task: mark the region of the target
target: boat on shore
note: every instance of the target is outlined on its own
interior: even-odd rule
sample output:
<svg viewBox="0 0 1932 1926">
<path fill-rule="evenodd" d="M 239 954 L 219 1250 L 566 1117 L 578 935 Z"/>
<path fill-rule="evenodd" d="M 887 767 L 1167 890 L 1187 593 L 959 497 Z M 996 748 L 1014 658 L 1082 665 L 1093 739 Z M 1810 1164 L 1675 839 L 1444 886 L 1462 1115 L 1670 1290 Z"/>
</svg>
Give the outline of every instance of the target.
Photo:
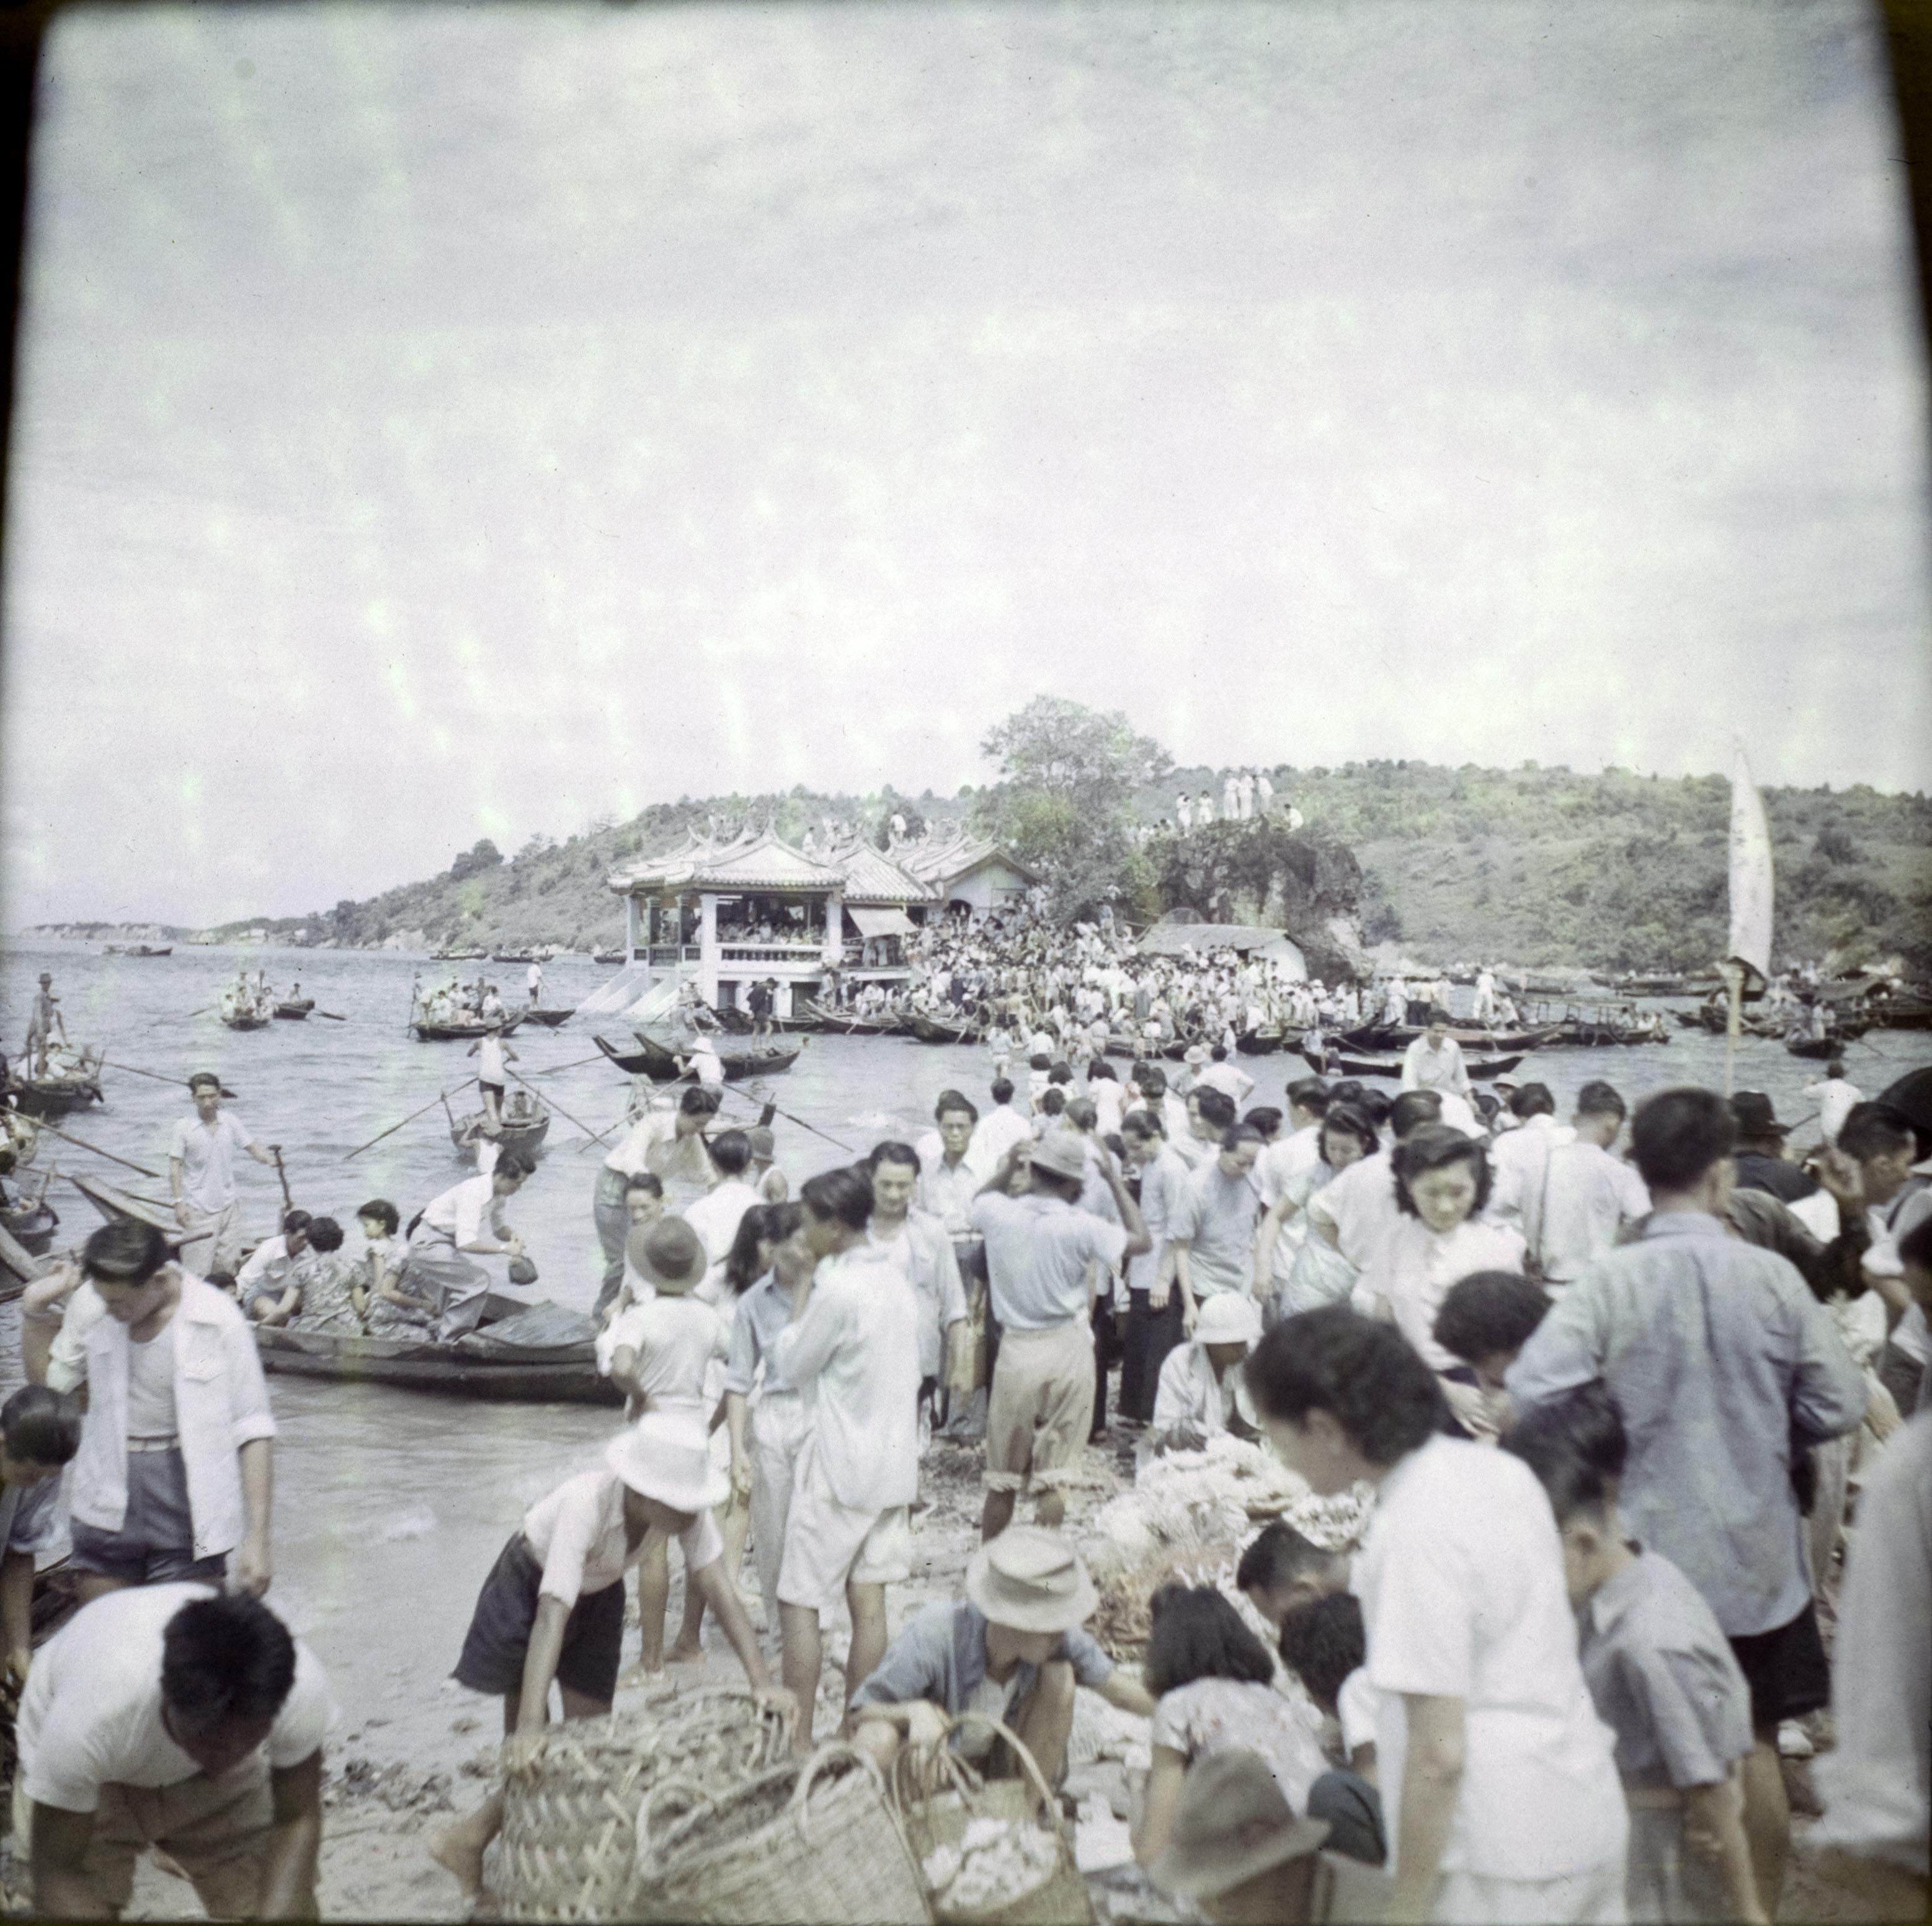
<svg viewBox="0 0 1932 1926">
<path fill-rule="evenodd" d="M 974 1023 L 938 1017 L 920 1012 L 911 1013 L 905 1020 L 908 1029 L 917 1040 L 928 1044 L 970 1044 L 978 1041 L 979 1027 Z"/>
<path fill-rule="evenodd" d="M 419 1019 L 412 1021 L 410 1026 L 413 1035 L 419 1041 L 473 1041 L 487 1034 L 493 1026 L 478 1018 L 470 1018 L 456 1021 L 427 1021 Z M 527 1013 L 507 1014 L 494 1025 L 500 1035 L 507 1037 L 523 1022 Z"/>
<path fill-rule="evenodd" d="M 621 1405 L 622 1395 L 596 1368 L 594 1319 L 545 1300 L 529 1304 L 492 1292 L 477 1329 L 449 1343 L 427 1337 L 375 1337 L 260 1326 L 254 1332 L 263 1369 L 268 1372 L 351 1382 L 367 1382 L 484 1401 Z"/>
<path fill-rule="evenodd" d="M 675 1082 L 680 1076 L 674 1053 L 663 1044 L 642 1032 L 636 1032 L 638 1048 L 623 1052 L 600 1035 L 593 1038 L 598 1049 L 620 1069 L 634 1075 L 644 1074 L 658 1082 Z M 728 1044 L 713 1046 L 729 1083 L 758 1077 L 777 1074 L 789 1069 L 796 1060 L 801 1049 L 774 1046 L 753 1047 Z"/>
<path fill-rule="evenodd" d="M 1284 1033 L 1279 1027 L 1266 1026 L 1243 1032 L 1236 1038 L 1235 1048 L 1241 1055 L 1263 1056 L 1274 1053 L 1283 1046 Z"/>
</svg>

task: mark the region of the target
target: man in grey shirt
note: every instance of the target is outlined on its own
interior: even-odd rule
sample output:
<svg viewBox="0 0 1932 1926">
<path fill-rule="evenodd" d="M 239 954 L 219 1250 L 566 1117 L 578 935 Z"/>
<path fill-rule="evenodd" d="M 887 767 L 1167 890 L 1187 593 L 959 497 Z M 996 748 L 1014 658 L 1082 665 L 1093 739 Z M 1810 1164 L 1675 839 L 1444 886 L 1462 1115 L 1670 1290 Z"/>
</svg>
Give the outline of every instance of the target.
<svg viewBox="0 0 1932 1926">
<path fill-rule="evenodd" d="M 1526 1345 L 1505 1382 L 1520 1412 L 1594 1379 L 1602 1379 L 1618 1406 L 1630 1444 L 1620 1501 L 1634 1536 L 1675 1563 L 1704 1596 L 1732 1645 L 1750 1690 L 1755 1745 L 1742 1770 L 1748 1832 L 1761 1892 L 1778 1892 L 1790 1847 L 1790 1817 L 1775 1748 L 1777 1725 L 1827 1704 L 1830 1683 L 1803 1553 L 1804 1524 L 1790 1478 L 1796 1451 L 1855 1429 L 1864 1415 L 1866 1389 L 1826 1310 L 1789 1261 L 1732 1236 L 1724 1218 L 1732 1185 L 1733 1120 L 1724 1100 L 1706 1090 L 1682 1087 L 1658 1093 L 1639 1107 L 1633 1128 L 1633 1155 L 1654 1205 L 1639 1241 L 1607 1252 L 1570 1286 Z"/>
<path fill-rule="evenodd" d="M 1220 1290 L 1251 1295 L 1254 1271 L 1253 1254 L 1260 1200 L 1252 1176 L 1262 1146 L 1259 1134 L 1252 1125 L 1231 1126 L 1222 1133 L 1217 1154 L 1190 1174 L 1171 1234 L 1176 1276 L 1182 1296 L 1184 1328 L 1191 1336 L 1202 1299 Z"/>
</svg>

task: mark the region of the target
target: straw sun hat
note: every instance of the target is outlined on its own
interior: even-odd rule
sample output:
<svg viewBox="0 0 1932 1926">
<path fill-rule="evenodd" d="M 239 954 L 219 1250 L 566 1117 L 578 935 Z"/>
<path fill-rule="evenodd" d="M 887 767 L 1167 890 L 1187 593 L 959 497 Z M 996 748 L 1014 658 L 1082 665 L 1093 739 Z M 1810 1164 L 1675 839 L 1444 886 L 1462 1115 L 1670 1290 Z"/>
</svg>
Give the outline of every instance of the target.
<svg viewBox="0 0 1932 1926">
<path fill-rule="evenodd" d="M 982 1546 L 968 1565 L 964 1583 L 968 1599 L 990 1621 L 1023 1632 L 1061 1633 L 1081 1624 L 1097 1608 L 1098 1594 L 1076 1550 L 1060 1534 L 1041 1527 L 1012 1526 Z"/>
<path fill-rule="evenodd" d="M 1329 1835 L 1328 1824 L 1295 1815 L 1264 1760 L 1252 1752 L 1234 1749 L 1212 1754 L 1198 1762 L 1185 1777 L 1168 1844 L 1148 1871 L 1160 1887 L 1196 1901 L 1212 1898 L 1292 1859 L 1314 1853 Z"/>
</svg>

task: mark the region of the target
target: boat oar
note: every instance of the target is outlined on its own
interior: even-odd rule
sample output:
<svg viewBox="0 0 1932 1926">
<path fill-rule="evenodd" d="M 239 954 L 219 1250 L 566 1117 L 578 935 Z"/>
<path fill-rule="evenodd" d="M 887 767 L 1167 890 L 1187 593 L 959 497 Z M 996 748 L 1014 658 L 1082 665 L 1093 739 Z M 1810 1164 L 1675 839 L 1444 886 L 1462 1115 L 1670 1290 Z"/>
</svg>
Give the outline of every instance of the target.
<svg viewBox="0 0 1932 1926">
<path fill-rule="evenodd" d="M 520 1074 L 506 1070 L 506 1074 L 542 1102 L 545 1102 L 587 1136 L 591 1134 L 590 1127 L 575 1118 L 554 1100 L 544 1098 L 542 1093 L 538 1092 Z"/>
<path fill-rule="evenodd" d="M 341 1021 L 348 1020 L 346 1016 L 316 1008 L 312 1014 L 330 1020 Z"/>
<path fill-rule="evenodd" d="M 146 1078 L 184 1088 L 188 1087 L 185 1080 L 162 1076 L 111 1060 L 103 1058 L 98 1060 L 103 1065 Z M 224 1085 L 220 1087 L 219 1094 L 224 1100 L 236 1101 L 237 1094 Z"/>
<path fill-rule="evenodd" d="M 560 1066 L 552 1066 L 531 1073 L 535 1077 L 554 1076 L 571 1069 L 586 1065 L 608 1060 L 601 1052 Z"/>
<path fill-rule="evenodd" d="M 342 1161 L 350 1161 L 386 1138 L 424 1114 L 440 1101 L 446 1104 L 448 1093 L 440 1090 L 438 1095 L 402 1120 L 345 1155 Z M 457 1087 L 460 1091 L 476 1080 L 472 1077 L 466 1079 Z"/>
<path fill-rule="evenodd" d="M 42 1121 L 39 1127 L 65 1141 L 113 1161 L 153 1180 L 160 1181 L 159 1174 L 118 1155 L 76 1137 L 48 1122 Z"/>
<path fill-rule="evenodd" d="M 724 1088 L 724 1095 L 740 1097 L 746 1101 L 758 1103 L 761 1110 L 760 1125 L 765 1125 L 765 1113 L 778 1116 L 831 1143 L 850 1155 L 859 1155 L 855 1149 L 806 1121 L 779 1108 L 767 1099 L 756 1099 L 727 1085 Z"/>
<path fill-rule="evenodd" d="M 285 1212 L 291 1211 L 294 1208 L 281 1154 L 281 1148 L 278 1143 L 269 1146 L 284 1197 Z"/>
</svg>

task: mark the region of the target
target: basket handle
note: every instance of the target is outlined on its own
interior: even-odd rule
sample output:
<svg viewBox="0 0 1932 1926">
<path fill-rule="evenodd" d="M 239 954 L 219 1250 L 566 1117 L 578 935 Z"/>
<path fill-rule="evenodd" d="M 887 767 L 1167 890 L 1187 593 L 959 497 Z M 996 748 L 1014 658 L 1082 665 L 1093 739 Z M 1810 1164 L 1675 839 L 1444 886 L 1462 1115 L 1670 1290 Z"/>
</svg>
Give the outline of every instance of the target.
<svg viewBox="0 0 1932 1926">
<path fill-rule="evenodd" d="M 636 1823 L 634 1847 L 636 1859 L 640 1862 L 657 1857 L 659 1849 L 673 1832 L 696 1814 L 708 1811 L 715 1803 L 688 1779 L 672 1776 L 659 1781 L 650 1790 L 640 1807 Z M 691 1803 L 654 1838 L 652 1829 L 662 1796 L 670 1793 L 682 1793 Z"/>
<path fill-rule="evenodd" d="M 881 1794 L 890 1805 L 890 1794 L 876 1762 L 866 1752 L 848 1742 L 834 1739 L 818 1746 L 802 1769 L 788 1808 L 798 1827 L 801 1839 L 809 1842 L 809 1796 L 820 1776 L 832 1766 L 843 1760 L 855 1761 L 871 1776 Z"/>
<path fill-rule="evenodd" d="M 1066 1822 L 1052 1788 L 1046 1780 L 1030 1748 L 1014 1730 L 1002 1721 L 984 1714 L 968 1711 L 953 1717 L 948 1727 L 949 1734 L 969 1721 L 986 1726 L 1009 1745 L 1048 1814 L 1063 1844 L 1071 1850 Z"/>
</svg>

